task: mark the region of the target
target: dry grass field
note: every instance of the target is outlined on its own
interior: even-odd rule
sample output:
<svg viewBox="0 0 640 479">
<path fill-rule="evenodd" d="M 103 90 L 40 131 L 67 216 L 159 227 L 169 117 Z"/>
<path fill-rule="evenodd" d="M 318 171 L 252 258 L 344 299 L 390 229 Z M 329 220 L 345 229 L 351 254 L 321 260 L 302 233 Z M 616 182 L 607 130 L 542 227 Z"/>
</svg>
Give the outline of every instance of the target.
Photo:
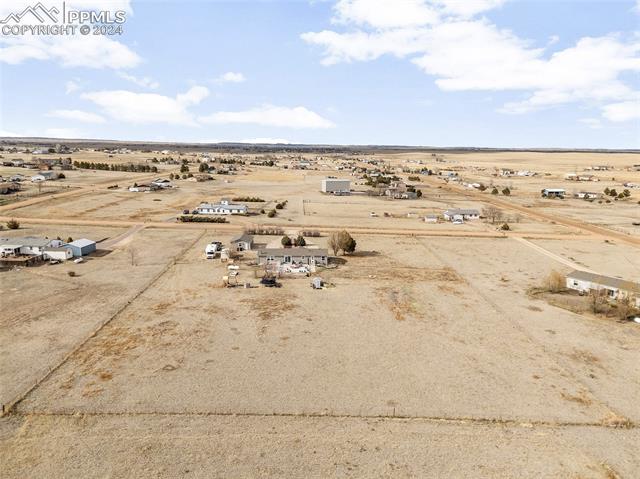
<svg viewBox="0 0 640 479">
<path fill-rule="evenodd" d="M 638 215 L 640 190 L 633 190 L 631 199 L 602 204 L 573 200 L 540 200 L 541 187 L 570 187 L 563 175 L 593 165 L 612 165 L 596 188 L 640 181 L 639 173 L 625 169 L 640 162 L 637 155 L 576 153 L 443 153 L 439 162 L 425 152 L 381 153 L 361 157 L 383 159 L 405 179 L 409 174 L 396 169 L 421 167 L 460 168 L 463 180 L 514 186 L 512 196 L 499 196 L 509 232 L 487 221 L 425 223 L 423 216 L 450 208 L 487 208 L 495 196 L 448 184 L 434 174 L 416 182 L 424 197 L 414 200 L 391 200 L 368 195 L 361 179 L 335 167 L 347 161 L 341 155 L 306 155 L 315 166 L 308 170 L 283 169 L 292 161 L 284 154 L 278 167 L 244 165 L 233 175 L 212 174 L 214 181 L 176 180 L 174 189 L 148 193 L 129 193 L 130 184 L 178 173 L 179 165 L 159 165 L 159 174 L 80 170 L 65 171 L 66 193 L 13 199 L 0 207 L 1 218 L 18 218 L 21 229 L 0 231 L 0 236 L 88 237 L 98 241 L 98 252 L 82 264 L 67 263 L 1 271 L 0 398 L 8 412 L 0 420 L 0 452 L 4 477 L 519 477 L 634 478 L 640 468 L 637 445 L 640 440 L 640 325 L 558 307 L 531 292 L 554 270 L 564 273 L 581 268 L 637 281 L 640 276 Z M 357 253 L 334 258 L 329 268 L 318 270 L 327 287 L 314 291 L 307 277 L 281 279 L 281 288 L 262 288 L 254 251 L 237 258 L 240 282 L 250 282 L 251 288 L 223 288 L 226 263 L 204 259 L 204 246 L 215 239 L 226 244 L 245 226 L 276 225 L 289 234 L 313 228 L 323 233 L 307 242 L 326 248 L 329 232 L 339 227 L 354 232 Z M 229 218 L 229 225 L 176 223 L 175 217 L 203 201 L 259 195 L 265 203 L 250 203 L 250 216 Z M 321 194 L 320 180 L 329 175 L 352 179 L 354 194 L 343 197 Z M 135 152 L 123 158 L 96 151 L 79 151 L 71 156 L 94 162 L 146 161 L 155 154 Z M 495 167 L 533 170 L 550 175 L 504 179 L 491 176 Z M 256 244 L 279 243 L 279 236 L 255 236 Z M 275 219 L 260 213 L 285 200 Z M 2 177 L 13 173 L 14 167 L 0 167 Z"/>
</svg>

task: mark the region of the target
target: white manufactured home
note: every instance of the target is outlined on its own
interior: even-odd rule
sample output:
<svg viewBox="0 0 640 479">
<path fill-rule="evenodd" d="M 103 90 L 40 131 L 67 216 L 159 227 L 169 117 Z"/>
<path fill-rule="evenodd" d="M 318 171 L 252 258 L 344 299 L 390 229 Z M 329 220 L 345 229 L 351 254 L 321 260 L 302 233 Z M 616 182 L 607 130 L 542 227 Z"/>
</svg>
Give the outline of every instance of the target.
<svg viewBox="0 0 640 479">
<path fill-rule="evenodd" d="M 632 298 L 636 306 L 640 307 L 640 284 L 630 281 L 583 271 L 576 270 L 566 275 L 566 288 L 585 293 L 592 291 L 603 291 L 606 296 L 613 300 L 623 299 L 628 297 Z"/>
<path fill-rule="evenodd" d="M 248 210 L 246 205 L 239 204 L 235 204 L 231 203 L 228 199 L 222 199 L 219 204 L 202 203 L 195 209 L 199 214 L 228 215 L 240 214 L 242 215 L 247 214 Z"/>
<path fill-rule="evenodd" d="M 59 246 L 63 243 L 58 240 L 52 240 L 47 238 L 27 236 L 27 237 L 4 238 L 0 238 L 0 252 L 2 256 L 33 255 L 42 255 L 47 247 L 54 246 Z"/>
<path fill-rule="evenodd" d="M 293 247 L 291 248 L 270 248 L 258 250 L 257 256 L 258 258 L 258 264 L 288 264 L 293 263 L 311 265 L 322 265 L 326 266 L 328 263 L 328 249 L 318 249 L 302 247 Z"/>
<path fill-rule="evenodd" d="M 458 219 L 469 220 L 476 219 L 480 219 L 480 212 L 476 209 L 452 209 L 444 211 L 443 215 L 444 219 L 448 221 L 452 221 Z"/>
</svg>

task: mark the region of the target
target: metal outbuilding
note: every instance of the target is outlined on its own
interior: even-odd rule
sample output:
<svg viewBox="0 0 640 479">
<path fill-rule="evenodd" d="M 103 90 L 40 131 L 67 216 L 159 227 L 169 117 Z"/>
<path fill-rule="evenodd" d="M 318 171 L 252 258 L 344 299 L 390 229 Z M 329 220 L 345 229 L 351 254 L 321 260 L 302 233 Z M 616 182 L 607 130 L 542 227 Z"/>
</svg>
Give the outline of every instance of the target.
<svg viewBox="0 0 640 479">
<path fill-rule="evenodd" d="M 96 251 L 97 248 L 96 243 L 97 242 L 87 239 L 82 238 L 71 242 L 66 245 L 72 249 L 73 255 L 74 257 L 78 257 L 85 256 L 92 253 Z"/>
</svg>

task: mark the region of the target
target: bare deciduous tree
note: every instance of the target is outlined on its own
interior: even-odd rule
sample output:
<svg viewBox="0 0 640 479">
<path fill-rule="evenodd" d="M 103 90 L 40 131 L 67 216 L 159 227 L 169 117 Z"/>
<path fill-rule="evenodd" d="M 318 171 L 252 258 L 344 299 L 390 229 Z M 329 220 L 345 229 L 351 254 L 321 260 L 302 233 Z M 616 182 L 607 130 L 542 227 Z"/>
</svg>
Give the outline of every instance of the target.
<svg viewBox="0 0 640 479">
<path fill-rule="evenodd" d="M 489 205 L 482 209 L 482 216 L 490 220 L 492 224 L 501 221 L 504 216 L 502 210 L 492 205 Z"/>
</svg>

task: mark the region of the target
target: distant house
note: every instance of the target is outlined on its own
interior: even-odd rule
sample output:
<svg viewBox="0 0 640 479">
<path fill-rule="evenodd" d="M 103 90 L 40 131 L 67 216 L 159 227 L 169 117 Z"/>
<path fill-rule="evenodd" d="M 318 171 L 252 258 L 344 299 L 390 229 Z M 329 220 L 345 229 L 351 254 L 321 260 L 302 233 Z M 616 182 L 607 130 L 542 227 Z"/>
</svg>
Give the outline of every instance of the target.
<svg viewBox="0 0 640 479">
<path fill-rule="evenodd" d="M 598 178 L 593 175 L 588 175 L 572 173 L 570 173 L 564 176 L 566 180 L 575 181 L 598 181 Z"/>
<path fill-rule="evenodd" d="M 438 221 L 438 215 L 436 214 L 427 214 L 424 219 L 425 222 L 430 223 L 437 223 Z"/>
<path fill-rule="evenodd" d="M 232 247 L 237 251 L 251 251 L 253 244 L 253 236 L 244 232 L 243 234 L 231 240 Z"/>
<path fill-rule="evenodd" d="M 596 192 L 589 192 L 581 191 L 573 194 L 574 198 L 583 199 L 596 199 L 601 197 L 601 194 Z"/>
<path fill-rule="evenodd" d="M 634 282 L 583 271 L 576 270 L 566 275 L 566 287 L 573 290 L 576 290 L 582 293 L 587 293 L 591 291 L 603 291 L 608 298 L 615 300 L 631 297 L 636 306 L 640 307 L 640 284 Z"/>
<path fill-rule="evenodd" d="M 97 247 L 96 242 L 88 239 L 79 239 L 65 245 L 71 249 L 74 257 L 78 257 L 85 256 L 92 253 L 96 251 Z"/>
<path fill-rule="evenodd" d="M 157 186 L 152 183 L 150 184 L 135 184 L 127 189 L 131 192 L 145 192 L 154 191 L 159 189 L 161 188 Z"/>
<path fill-rule="evenodd" d="M 57 173 L 50 171 L 46 171 L 42 172 L 39 172 L 38 174 L 31 176 L 31 181 L 33 182 L 37 182 L 53 180 L 57 179 L 58 175 Z"/>
<path fill-rule="evenodd" d="M 465 220 L 478 219 L 480 218 L 480 212 L 476 209 L 450 209 L 445 211 L 444 211 L 443 215 L 444 219 L 448 221 L 452 221 L 461 217 L 461 218 Z"/>
<path fill-rule="evenodd" d="M 172 184 L 170 180 L 166 179 L 158 178 L 150 184 L 160 188 L 171 188 Z"/>
<path fill-rule="evenodd" d="M 500 176 L 507 177 L 515 176 L 517 173 L 515 170 L 502 168 L 499 173 Z"/>
<path fill-rule="evenodd" d="M 258 250 L 258 265 L 271 264 L 294 263 L 310 265 L 328 265 L 328 249 L 317 249 L 302 247 L 293 247 L 291 248 L 270 248 Z"/>
<path fill-rule="evenodd" d="M 417 199 L 417 194 L 413 188 L 409 189 L 409 187 L 403 182 L 399 181 L 397 182 L 391 182 L 389 186 L 384 189 L 383 193 L 384 195 L 394 199 Z"/>
<path fill-rule="evenodd" d="M 339 195 L 342 194 L 350 194 L 350 179 L 327 178 L 322 180 L 321 187 L 321 191 L 325 193 L 331 193 Z"/>
<path fill-rule="evenodd" d="M 541 191 L 541 196 L 545 198 L 564 198 L 566 193 L 567 192 L 563 189 L 551 188 L 546 188 L 542 190 Z"/>
<path fill-rule="evenodd" d="M 241 214 L 242 215 L 247 214 L 248 210 L 246 205 L 239 204 L 235 204 L 231 203 L 229 199 L 222 199 L 219 204 L 201 203 L 195 210 L 200 214 L 227 215 Z"/>
</svg>

